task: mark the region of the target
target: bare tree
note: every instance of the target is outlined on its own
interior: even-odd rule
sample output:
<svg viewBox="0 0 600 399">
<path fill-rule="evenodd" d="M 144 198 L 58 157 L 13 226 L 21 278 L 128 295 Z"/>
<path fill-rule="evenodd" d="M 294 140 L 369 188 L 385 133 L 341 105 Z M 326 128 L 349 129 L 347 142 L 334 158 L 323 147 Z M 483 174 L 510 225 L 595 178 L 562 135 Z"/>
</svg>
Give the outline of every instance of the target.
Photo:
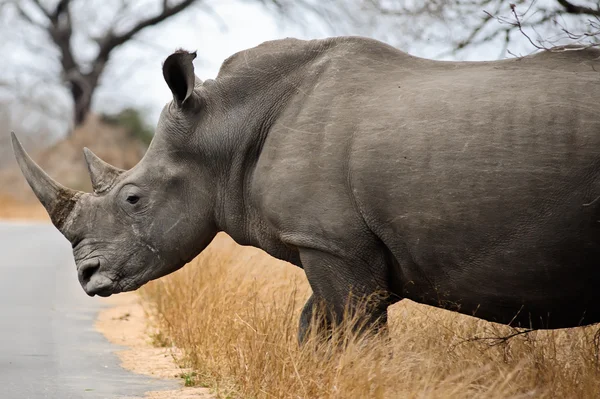
<svg viewBox="0 0 600 399">
<path fill-rule="evenodd" d="M 121 0 L 117 16 L 113 21 L 104 27 L 104 31 L 90 38 L 96 45 L 95 56 L 84 61 L 75 53 L 73 11 L 75 0 L 61 0 L 55 1 L 50 4 L 44 3 L 40 0 L 14 0 L 5 4 L 5 9 L 12 6 L 20 18 L 32 28 L 45 32 L 58 51 L 60 61 L 62 81 L 68 86 L 73 102 L 73 121 L 76 126 L 82 124 L 90 110 L 92 98 L 112 53 L 118 47 L 129 41 L 137 34 L 148 27 L 156 25 L 182 12 L 200 1 L 196 0 L 160 0 L 160 8 L 152 14 L 129 23 L 127 29 L 119 29 L 123 22 L 122 18 L 127 12 L 131 2 Z M 98 12 L 96 9 L 87 12 Z"/>
<path fill-rule="evenodd" d="M 446 48 L 438 54 L 455 56 L 481 47 L 494 45 L 498 46 L 500 56 L 504 56 L 509 46 L 521 42 L 517 47 L 530 50 L 547 49 L 555 45 L 576 44 L 582 47 L 598 45 L 600 37 L 600 0 L 425 0 L 420 2 L 408 0 L 362 0 L 363 8 L 387 17 L 396 19 L 396 24 L 405 26 L 402 32 L 411 40 L 421 43 L 428 41 L 440 44 Z"/>
<path fill-rule="evenodd" d="M 518 52 L 572 42 L 588 45 L 597 45 L 600 28 L 600 0 L 482 0 L 238 0 L 258 4 L 284 17 L 281 21 L 313 27 L 315 21 L 324 22 L 331 34 L 365 34 L 390 42 L 405 50 L 422 55 L 454 58 L 475 54 L 484 47 L 496 49 L 501 57 L 508 51 Z M 0 32 L 5 43 L 11 40 L 17 48 L 3 48 L 4 57 L 27 51 L 28 60 L 20 63 L 11 82 L 5 82 L 9 69 L 4 69 L 0 84 L 0 100 L 10 97 L 12 103 L 22 101 L 31 109 L 64 119 L 65 97 L 58 99 L 56 87 L 66 88 L 72 101 L 72 121 L 76 126 L 82 123 L 90 110 L 93 98 L 115 50 L 128 43 L 139 41 L 141 32 L 194 8 L 212 18 L 220 18 L 211 11 L 212 0 L 0 0 Z M 53 95 L 57 96 L 56 102 L 47 100 Z M 427 45 L 435 51 L 423 52 Z"/>
<path fill-rule="evenodd" d="M 600 0 L 329 0 L 256 0 L 297 22 L 300 16 L 312 15 L 328 23 L 331 31 L 337 33 L 367 34 L 393 44 L 407 51 L 437 58 L 477 58 L 478 53 L 485 49 L 486 58 L 490 57 L 490 48 L 495 49 L 498 58 L 504 57 L 512 48 L 513 52 L 532 51 L 557 45 L 577 44 L 582 47 L 598 45 L 600 37 Z"/>
<path fill-rule="evenodd" d="M 2 71 L 4 75 L 0 84 L 0 100 L 10 98 L 9 103 L 17 103 L 42 113 L 64 125 L 65 109 L 70 106 L 64 102 L 65 88 L 72 102 L 71 123 L 76 127 L 83 123 L 92 106 L 92 101 L 97 90 L 101 86 L 109 64 L 116 50 L 129 43 L 135 42 L 147 47 L 153 43 L 141 42 L 140 33 L 188 11 L 201 13 L 226 25 L 212 9 L 217 0 L 0 0 L 0 34 L 3 38 L 2 51 L 8 57 L 27 58 Z M 312 0 L 284 1 L 278 0 L 246 0 L 290 17 L 312 11 L 312 15 L 330 21 L 341 13 L 336 11 L 335 7 L 323 6 Z M 127 64 L 119 67 L 123 79 L 133 72 Z M 54 95 L 55 101 L 49 100 Z M 43 89 L 46 93 L 40 94 Z"/>
</svg>

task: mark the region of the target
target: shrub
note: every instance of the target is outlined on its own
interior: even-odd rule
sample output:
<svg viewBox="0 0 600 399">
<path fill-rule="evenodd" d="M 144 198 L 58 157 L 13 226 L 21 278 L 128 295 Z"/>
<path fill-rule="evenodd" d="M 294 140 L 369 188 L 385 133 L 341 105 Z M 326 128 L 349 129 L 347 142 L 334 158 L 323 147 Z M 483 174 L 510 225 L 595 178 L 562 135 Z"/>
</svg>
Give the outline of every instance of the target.
<svg viewBox="0 0 600 399">
<path fill-rule="evenodd" d="M 104 114 L 101 117 L 102 121 L 105 123 L 117 126 L 124 128 L 131 137 L 136 139 L 148 146 L 153 138 L 154 132 L 146 123 L 138 110 L 131 108 L 127 108 L 114 115 Z"/>
</svg>

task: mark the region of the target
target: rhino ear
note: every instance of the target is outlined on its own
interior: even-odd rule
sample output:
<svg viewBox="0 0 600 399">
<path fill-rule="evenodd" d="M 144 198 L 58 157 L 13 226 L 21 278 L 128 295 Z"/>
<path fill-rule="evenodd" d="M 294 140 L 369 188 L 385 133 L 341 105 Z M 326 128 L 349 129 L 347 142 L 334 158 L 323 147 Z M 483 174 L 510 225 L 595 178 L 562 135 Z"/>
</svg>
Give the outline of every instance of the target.
<svg viewBox="0 0 600 399">
<path fill-rule="evenodd" d="M 193 61 L 196 57 L 196 52 L 190 53 L 183 50 L 178 50 L 167 58 L 163 64 L 163 75 L 166 82 L 173 94 L 174 100 L 178 106 L 182 106 L 192 93 L 196 82 L 196 78 L 194 71 Z"/>
</svg>

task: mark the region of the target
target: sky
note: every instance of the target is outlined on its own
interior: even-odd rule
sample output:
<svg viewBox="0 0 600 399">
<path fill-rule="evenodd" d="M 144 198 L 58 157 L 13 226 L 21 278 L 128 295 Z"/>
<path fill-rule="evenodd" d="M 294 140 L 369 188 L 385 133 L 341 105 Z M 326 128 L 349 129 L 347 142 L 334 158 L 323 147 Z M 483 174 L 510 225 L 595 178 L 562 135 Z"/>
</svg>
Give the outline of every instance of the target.
<svg viewBox="0 0 600 399">
<path fill-rule="evenodd" d="M 142 36 L 143 44 L 150 41 L 157 46 L 150 49 L 146 46 L 133 43 L 119 50 L 125 57 L 135 60 L 138 52 L 148 52 L 143 57 L 144 67 L 136 68 L 132 71 L 120 71 L 118 63 L 113 62 L 109 76 L 119 76 L 123 72 L 126 77 L 121 85 L 115 88 L 108 85 L 97 93 L 95 108 L 100 111 L 112 112 L 122 107 L 122 103 L 129 103 L 146 111 L 149 123 L 155 125 L 164 104 L 171 100 L 172 96 L 162 77 L 162 62 L 176 47 L 192 51 L 197 50 L 198 56 L 194 62 L 196 75 L 202 79 L 215 78 L 222 62 L 236 52 L 253 47 L 265 41 L 287 37 L 308 38 L 327 37 L 327 31 L 316 24 L 307 29 L 292 23 L 282 23 L 281 18 L 266 10 L 258 4 L 238 1 L 227 0 L 219 2 L 213 9 L 227 24 L 226 28 L 213 18 L 204 16 L 200 18 L 189 14 L 167 21 L 164 26 L 144 32 Z M 115 96 L 125 96 L 115 101 Z"/>
<path fill-rule="evenodd" d="M 356 34 L 369 35 L 369 31 L 332 21 L 333 25 L 345 27 L 334 32 L 330 26 L 315 18 L 302 25 L 293 20 L 286 19 L 262 6 L 258 0 L 204 0 L 211 5 L 213 14 L 194 10 L 186 11 L 156 26 L 144 30 L 131 41 L 121 46 L 112 53 L 111 60 L 93 99 L 93 112 L 115 113 L 127 106 L 142 110 L 150 126 L 156 126 L 162 106 L 171 99 L 171 94 L 163 79 L 161 69 L 163 60 L 177 48 L 199 52 L 194 64 L 196 73 L 203 80 L 215 77 L 223 60 L 238 51 L 255 46 L 265 41 L 288 37 L 307 39 L 321 38 L 337 34 Z M 8 52 L 14 74 L 37 78 L 41 83 L 34 86 L 33 90 L 45 100 L 44 91 L 56 90 L 56 86 L 45 85 L 46 75 L 57 77 L 61 71 L 57 63 L 58 55 L 52 45 L 43 42 L 45 31 L 25 30 L 24 35 L 33 43 L 25 44 L 15 40 L 2 50 Z M 73 14 L 77 16 L 74 31 L 88 30 L 91 34 L 103 32 L 102 20 L 114 17 L 114 10 L 121 0 L 80 0 L 73 3 Z M 404 43 L 411 48 L 400 48 L 417 56 L 433 58 L 440 53 L 441 47 L 433 43 Z M 478 60 L 498 59 L 498 46 L 491 45 L 465 53 L 463 59 Z M 81 57 L 94 56 L 94 46 L 86 39 L 77 39 L 72 46 Z M 150 6 L 158 7 L 161 2 L 157 0 L 126 1 L 130 4 L 146 4 L 134 10 L 138 14 L 149 15 L 155 12 Z M 53 101 L 53 105 L 64 108 L 65 122 L 70 116 L 69 99 L 64 96 Z M 370 35 L 376 38 L 398 35 L 381 24 Z M 39 51 L 22 51 L 38 43 Z M 42 0 L 44 4 L 55 5 L 57 0 Z M 125 18 L 123 24 L 131 24 L 133 20 Z M 47 62 L 46 53 L 56 62 Z M 30 5 L 30 11 L 35 15 L 35 7 Z M 64 127 L 56 130 L 66 131 Z"/>
<path fill-rule="evenodd" d="M 156 123 L 163 105 L 171 99 L 171 94 L 162 77 L 161 62 L 174 50 L 180 47 L 191 51 L 198 50 L 198 56 L 194 64 L 196 73 L 203 80 L 215 77 L 223 60 L 238 51 L 255 46 L 267 40 L 289 37 L 309 39 L 331 36 L 331 31 L 322 22 L 314 20 L 307 27 L 287 20 L 267 10 L 255 1 L 249 2 L 230 0 L 215 2 L 214 10 L 226 24 L 226 29 L 213 18 L 188 13 L 167 21 L 163 26 L 143 32 L 138 42 L 124 46 L 119 51 L 120 56 L 132 60 L 141 57 L 141 61 L 134 61 L 133 69 L 121 70 L 126 63 L 113 62 L 106 78 L 119 80 L 119 85 L 107 85 L 99 90 L 95 99 L 94 107 L 97 111 L 112 112 L 122 108 L 124 104 L 130 104 L 145 111 L 149 122 L 153 127 Z M 412 54 L 425 57 L 432 57 L 440 51 L 434 46 L 410 49 Z M 489 51 L 479 51 L 475 54 L 471 54 L 470 59 L 493 59 L 498 57 L 498 50 L 490 47 Z M 363 32 L 357 31 L 344 33 L 359 34 Z M 119 59 L 118 54 L 112 59 Z M 153 43 L 149 47 L 146 43 Z"/>
</svg>

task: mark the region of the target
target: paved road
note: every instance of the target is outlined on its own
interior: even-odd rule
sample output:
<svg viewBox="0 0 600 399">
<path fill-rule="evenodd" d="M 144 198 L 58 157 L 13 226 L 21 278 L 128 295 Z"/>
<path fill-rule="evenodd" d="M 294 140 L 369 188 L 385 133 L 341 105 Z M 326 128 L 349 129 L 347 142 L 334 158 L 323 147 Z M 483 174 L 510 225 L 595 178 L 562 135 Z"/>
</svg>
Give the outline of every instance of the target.
<svg viewBox="0 0 600 399">
<path fill-rule="evenodd" d="M 52 398 L 61 399 L 142 397 L 146 391 L 176 388 L 176 383 L 147 378 L 130 373 L 120 367 L 118 359 L 113 351 L 120 348 L 107 342 L 92 326 L 98 311 L 104 306 L 99 299 L 87 297 L 78 283 L 69 243 L 50 225 L 32 224 L 0 223 L 0 399 Z"/>
</svg>

